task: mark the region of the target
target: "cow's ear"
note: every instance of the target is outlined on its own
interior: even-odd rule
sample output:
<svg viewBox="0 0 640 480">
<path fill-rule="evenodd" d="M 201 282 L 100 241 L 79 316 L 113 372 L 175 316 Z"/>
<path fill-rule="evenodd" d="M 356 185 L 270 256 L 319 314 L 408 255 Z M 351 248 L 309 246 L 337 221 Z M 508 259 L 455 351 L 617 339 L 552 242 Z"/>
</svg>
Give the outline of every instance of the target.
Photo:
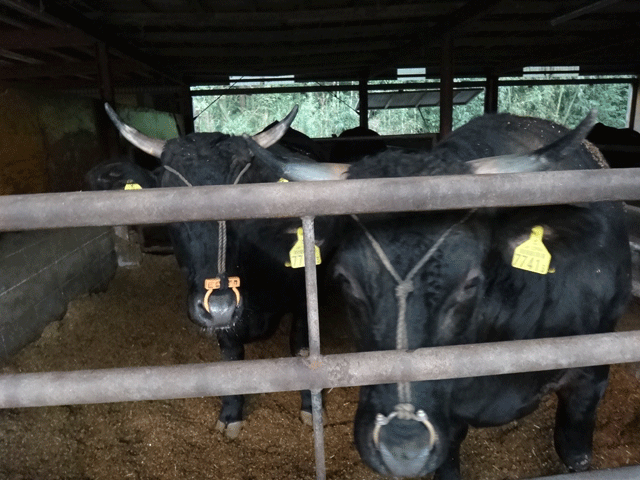
<svg viewBox="0 0 640 480">
<path fill-rule="evenodd" d="M 593 109 L 577 127 L 545 147 L 523 155 L 508 155 L 483 158 L 467 162 L 472 174 L 481 174 L 519 173 L 550 170 L 554 169 L 559 162 L 573 154 L 596 123 L 597 112 Z"/>
</svg>

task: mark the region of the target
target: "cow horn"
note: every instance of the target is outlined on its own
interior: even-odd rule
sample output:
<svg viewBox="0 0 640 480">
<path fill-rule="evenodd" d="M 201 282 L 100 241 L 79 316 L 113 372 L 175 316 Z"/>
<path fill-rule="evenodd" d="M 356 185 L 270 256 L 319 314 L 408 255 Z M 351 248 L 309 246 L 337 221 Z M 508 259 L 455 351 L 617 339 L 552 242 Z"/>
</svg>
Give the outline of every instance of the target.
<svg viewBox="0 0 640 480">
<path fill-rule="evenodd" d="M 532 152 L 520 155 L 516 154 L 482 158 L 467 162 L 471 169 L 471 173 L 478 174 L 519 173 L 540 171 L 554 169 L 561 160 L 572 153 L 583 141 L 596 122 L 597 112 L 593 109 L 577 127 L 550 144 Z"/>
<path fill-rule="evenodd" d="M 301 162 L 296 159 L 289 162 L 282 160 L 269 151 L 261 147 L 251 137 L 244 135 L 246 141 L 254 156 L 277 175 L 291 181 L 310 181 L 333 180 L 344 180 L 349 164 Z"/>
<path fill-rule="evenodd" d="M 134 128 L 124 123 L 110 105 L 106 101 L 104 105 L 107 114 L 122 136 L 139 149 L 157 158 L 160 158 L 165 145 L 166 141 L 149 137 L 143 134 Z"/>
<path fill-rule="evenodd" d="M 279 141 L 286 132 L 295 118 L 298 111 L 298 105 L 295 105 L 289 114 L 281 121 L 269 129 L 253 136 L 252 139 L 259 145 L 264 148 L 267 148 Z"/>
</svg>

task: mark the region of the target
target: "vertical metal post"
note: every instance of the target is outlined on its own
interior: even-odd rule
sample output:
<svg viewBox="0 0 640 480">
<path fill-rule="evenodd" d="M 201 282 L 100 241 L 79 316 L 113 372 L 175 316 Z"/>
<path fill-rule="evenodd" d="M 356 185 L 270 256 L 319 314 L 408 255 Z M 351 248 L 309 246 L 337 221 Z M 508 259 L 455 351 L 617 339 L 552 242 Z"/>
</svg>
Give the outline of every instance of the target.
<svg viewBox="0 0 640 480">
<path fill-rule="evenodd" d="M 305 271 L 308 327 L 309 333 L 309 348 L 310 354 L 309 359 L 310 365 L 320 361 L 320 344 L 319 315 L 315 253 L 314 217 L 302 217 L 303 228 Z M 312 408 L 316 471 L 316 480 L 326 480 L 326 473 L 324 439 L 322 401 L 321 390 L 311 390 L 312 398 Z"/>
</svg>

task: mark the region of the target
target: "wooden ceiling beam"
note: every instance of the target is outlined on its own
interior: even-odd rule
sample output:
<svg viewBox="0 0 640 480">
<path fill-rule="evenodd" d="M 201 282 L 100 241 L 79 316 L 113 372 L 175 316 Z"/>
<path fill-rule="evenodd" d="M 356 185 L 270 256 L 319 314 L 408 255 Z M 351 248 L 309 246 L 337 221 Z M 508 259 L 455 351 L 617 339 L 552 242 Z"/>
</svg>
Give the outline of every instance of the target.
<svg viewBox="0 0 640 480">
<path fill-rule="evenodd" d="M 4 49 L 0 49 L 0 57 L 31 65 L 41 65 L 45 63 L 44 61 L 31 57 L 15 53 Z"/>
<path fill-rule="evenodd" d="M 45 77 L 78 76 L 76 75 L 94 75 L 98 74 L 98 64 L 94 61 L 88 62 L 73 62 L 51 63 L 40 65 L 35 65 L 7 67 L 0 70 L 0 80 L 14 80 Z M 131 72 L 140 69 L 135 62 L 118 60 L 113 62 L 113 68 L 121 72 Z"/>
<path fill-rule="evenodd" d="M 96 40 L 82 32 L 78 30 L 65 28 L 61 29 L 44 28 L 42 29 L 30 29 L 22 31 L 12 31 L 0 30 L 0 48 L 11 50 L 53 48 L 66 47 L 89 46 L 95 44 Z"/>
<path fill-rule="evenodd" d="M 58 18 L 42 10 L 23 0 L 0 0 L 0 5 L 4 5 L 6 7 L 43 23 L 60 28 L 68 28 L 72 26 L 62 21 Z"/>
<path fill-rule="evenodd" d="M 103 42 L 112 48 L 118 50 L 127 56 L 130 62 L 138 65 L 138 69 L 143 69 L 152 70 L 169 81 L 179 84 L 183 83 L 182 79 L 178 76 L 160 67 L 152 65 L 153 60 L 147 58 L 133 46 L 117 37 L 109 27 L 98 22 L 91 21 L 86 14 L 81 14 L 76 11 L 57 2 L 51 2 L 47 4 L 49 13 L 59 19 L 66 25 L 71 25 L 97 41 Z M 21 1 L 23 0 L 0 0 L 0 2 L 8 2 Z"/>
<path fill-rule="evenodd" d="M 190 28 L 211 27 L 232 28 L 302 26 L 307 25 L 337 23 L 342 25 L 346 22 L 382 22 L 406 19 L 427 18 L 449 13 L 451 9 L 451 2 L 430 2 L 426 3 L 325 9 L 305 9 L 275 12 L 250 12 L 246 11 L 201 13 L 187 12 L 155 13 L 107 13 L 97 12 L 89 16 L 89 18 L 120 26 L 138 26 L 146 28 L 161 27 L 186 27 Z"/>
<path fill-rule="evenodd" d="M 430 29 L 424 28 L 404 35 L 400 40 L 397 47 L 390 53 L 385 55 L 371 70 L 371 79 L 376 77 L 392 68 L 397 68 L 399 63 L 417 49 L 421 50 L 438 42 L 448 35 L 454 35 L 464 26 L 489 14 L 500 4 L 502 0 L 476 0 L 466 2 L 463 6 L 451 13 L 434 27 Z"/>
<path fill-rule="evenodd" d="M 151 44 L 180 45 L 194 44 L 199 45 L 247 45 L 265 43 L 265 39 L 275 43 L 299 41 L 328 43 L 328 39 L 334 40 L 355 39 L 368 40 L 372 38 L 379 39 L 396 35 L 409 29 L 424 27 L 424 22 L 386 22 L 380 25 L 360 25 L 347 28 L 343 27 L 315 27 L 296 29 L 264 29 L 233 31 L 196 31 L 186 28 L 179 30 L 150 31 L 147 29 L 142 31 L 123 29 L 120 35 L 124 38 L 134 41 Z"/>
<path fill-rule="evenodd" d="M 585 58 L 599 58 L 602 54 L 605 59 L 607 50 L 612 49 L 631 52 L 636 61 L 640 60 L 640 53 L 634 46 L 636 41 L 634 36 L 627 32 L 618 32 L 607 37 L 598 35 L 597 38 L 591 37 L 578 42 L 565 44 L 561 50 L 555 45 L 550 46 L 544 45 L 536 49 L 530 49 L 526 51 L 518 51 L 516 55 L 512 54 L 511 59 L 503 64 L 495 66 L 494 71 L 500 75 L 520 73 L 523 67 L 535 65 L 579 65 L 585 62 Z M 608 63 L 604 61 L 599 63 Z"/>
<path fill-rule="evenodd" d="M 315 43 L 301 45 L 294 43 L 284 46 L 280 45 L 274 46 L 269 46 L 269 42 L 254 45 L 250 48 L 208 47 L 175 47 L 144 50 L 149 53 L 161 55 L 171 61 L 171 57 L 188 58 L 214 58 L 219 60 L 227 58 L 252 58 L 259 57 L 267 59 L 271 57 L 287 57 L 298 58 L 313 55 L 325 56 L 340 53 L 364 52 L 378 54 L 388 50 L 392 45 L 391 41 L 353 42 L 342 42 L 334 44 L 322 45 Z"/>
<path fill-rule="evenodd" d="M 21 29 L 27 29 L 31 27 L 28 23 L 20 21 L 5 15 L 0 15 L 0 23 L 3 23 Z"/>
<path fill-rule="evenodd" d="M 565 13 L 552 19 L 551 19 L 550 23 L 552 26 L 556 26 L 579 17 L 596 11 L 609 6 L 618 2 L 620 0 L 598 0 L 586 5 L 581 6 L 581 7 Z"/>
</svg>

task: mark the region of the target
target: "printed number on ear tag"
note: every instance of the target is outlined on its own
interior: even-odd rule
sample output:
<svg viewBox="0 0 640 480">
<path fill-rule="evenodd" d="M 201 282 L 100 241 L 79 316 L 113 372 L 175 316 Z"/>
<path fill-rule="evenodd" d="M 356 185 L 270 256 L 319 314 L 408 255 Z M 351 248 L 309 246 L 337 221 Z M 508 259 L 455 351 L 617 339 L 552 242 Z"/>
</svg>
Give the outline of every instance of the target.
<svg viewBox="0 0 640 480">
<path fill-rule="evenodd" d="M 297 240 L 293 247 L 289 253 L 290 258 L 290 262 L 286 262 L 285 265 L 286 267 L 297 268 L 301 268 L 305 266 L 304 257 L 304 251 L 303 230 L 300 226 L 297 230 Z M 321 260 L 320 249 L 316 244 L 315 249 L 315 255 L 316 265 L 321 264 Z"/>
<path fill-rule="evenodd" d="M 550 272 L 549 266 L 551 261 L 551 255 L 545 246 L 542 241 L 544 230 L 542 226 L 534 226 L 531 231 L 530 238 L 515 248 L 511 266 L 516 268 L 544 275 Z"/>
<path fill-rule="evenodd" d="M 137 183 L 136 183 L 132 180 L 128 180 L 125 185 L 124 190 L 139 190 L 143 188 Z"/>
</svg>

